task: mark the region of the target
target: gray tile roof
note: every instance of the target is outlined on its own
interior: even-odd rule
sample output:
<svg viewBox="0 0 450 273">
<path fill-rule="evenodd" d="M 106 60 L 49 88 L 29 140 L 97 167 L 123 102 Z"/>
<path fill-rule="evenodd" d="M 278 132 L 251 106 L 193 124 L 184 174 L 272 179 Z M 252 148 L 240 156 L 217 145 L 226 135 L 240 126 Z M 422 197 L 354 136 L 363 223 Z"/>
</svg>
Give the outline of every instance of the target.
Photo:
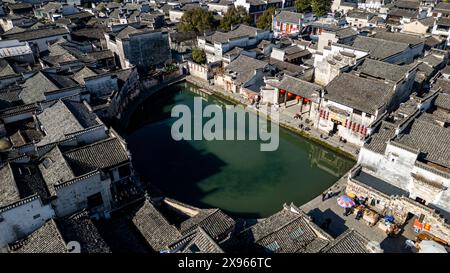
<svg viewBox="0 0 450 273">
<path fill-rule="evenodd" d="M 327 248 L 322 251 L 328 253 L 371 253 L 368 247 L 369 240 L 362 235 L 358 232 L 352 229 L 346 231 L 334 240 Z"/>
<path fill-rule="evenodd" d="M 355 36 L 359 33 L 357 31 L 350 27 L 346 27 L 348 28 L 341 28 L 335 32 L 337 37 L 340 39 L 344 39 L 350 37 Z"/>
<path fill-rule="evenodd" d="M 222 249 L 206 232 L 203 228 L 197 227 L 195 231 L 185 236 L 179 240 L 167 247 L 172 253 L 176 252 L 177 253 L 225 253 Z"/>
<path fill-rule="evenodd" d="M 268 63 L 263 61 L 258 60 L 244 55 L 241 55 L 234 60 L 226 67 L 226 72 L 230 73 L 233 72 L 237 73 L 236 77 L 233 81 L 238 85 L 242 85 L 249 81 L 254 75 L 256 69 L 262 69 L 268 65 Z"/>
<path fill-rule="evenodd" d="M 411 70 L 411 66 L 407 65 L 401 65 L 403 66 L 388 63 L 371 59 L 365 59 L 361 65 L 357 67 L 356 71 L 360 73 L 361 75 L 365 75 L 376 78 L 390 81 L 396 83 L 401 80 L 405 77 L 409 70 Z"/>
<path fill-rule="evenodd" d="M 409 193 L 408 192 L 389 183 L 372 175 L 367 173 L 362 170 L 361 169 L 358 173 L 353 179 L 372 188 L 389 196 L 404 196 L 408 197 Z"/>
<path fill-rule="evenodd" d="M 153 250 L 158 251 L 165 249 L 169 245 L 173 243 L 182 237 L 181 233 L 177 230 L 175 226 L 171 225 L 165 217 L 146 199 L 142 206 L 133 217 L 132 221 L 136 227 L 152 248 Z"/>
<path fill-rule="evenodd" d="M 314 102 L 318 102 L 322 89 L 323 88 L 318 85 L 287 75 L 285 75 L 281 81 L 277 82 L 271 82 L 268 84 L 279 89 L 282 89 L 295 94 L 296 95 L 313 100 Z"/>
<path fill-rule="evenodd" d="M 81 253 L 110 253 L 111 251 L 109 247 L 90 218 L 87 211 L 83 211 L 73 215 L 57 220 L 57 226 L 65 242 L 75 241 L 79 243 L 81 248 Z"/>
<path fill-rule="evenodd" d="M 375 133 L 367 140 L 364 146 L 364 148 L 366 148 L 372 151 L 380 154 L 384 154 L 387 144 L 388 141 L 392 139 L 395 135 L 395 126 L 392 124 L 388 122 L 383 121 L 377 128 Z"/>
<path fill-rule="evenodd" d="M 215 240 L 221 240 L 225 238 L 234 228 L 235 224 L 234 220 L 219 209 L 202 209 L 199 213 L 192 217 L 184 221 L 180 225 L 180 231 L 184 236 L 194 231 L 197 227 L 201 227 L 205 230 L 207 234 Z"/>
<path fill-rule="evenodd" d="M 370 54 L 371 58 L 382 60 L 392 56 L 404 52 L 408 48 L 408 44 L 404 43 L 394 42 L 386 40 L 367 37 L 361 36 L 357 36 L 353 43 L 353 47 L 363 50 L 368 51 Z"/>
<path fill-rule="evenodd" d="M 2 35 L 7 39 L 16 39 L 20 41 L 27 41 L 44 38 L 53 36 L 64 35 L 68 35 L 69 31 L 65 28 L 44 28 L 42 29 L 35 29 L 22 32 L 5 35 Z"/>
<path fill-rule="evenodd" d="M 44 203 L 48 202 L 51 196 L 48 189 L 46 184 L 37 166 L 33 163 L 10 163 L 13 171 L 14 176 L 21 198 L 26 198 L 34 195 L 38 195 Z"/>
<path fill-rule="evenodd" d="M 248 36 L 249 37 L 254 37 L 256 36 L 258 32 L 262 31 L 262 30 L 249 26 L 241 24 L 241 25 L 236 26 L 233 30 L 226 32 L 217 31 L 209 36 L 205 36 L 204 38 L 208 41 L 212 43 L 226 43 L 230 41 L 231 40 L 239 38 Z"/>
<path fill-rule="evenodd" d="M 55 221 L 52 219 L 47 222 L 44 225 L 21 241 L 15 243 L 10 245 L 11 252 L 16 253 L 63 253 L 67 252 L 66 245 L 56 225 Z"/>
<path fill-rule="evenodd" d="M 393 85 L 385 83 L 384 81 L 359 77 L 356 75 L 349 73 L 343 73 L 333 79 L 325 88 L 325 98 L 330 100 L 367 113 L 375 114 L 378 109 L 384 105 L 387 104 L 391 97 L 393 92 Z"/>
<path fill-rule="evenodd" d="M 46 109 L 41 113 L 37 115 L 37 120 L 39 121 L 41 128 L 46 134 L 39 144 L 40 145 L 44 145 L 65 139 L 67 135 L 77 132 L 82 131 L 84 128 L 77 119 L 68 108 L 63 101 L 59 100 L 54 104 Z"/>
<path fill-rule="evenodd" d="M 403 33 L 395 32 L 380 31 L 375 33 L 372 37 L 383 40 L 401 43 L 404 43 L 413 46 L 423 43 L 424 43 L 425 39 L 417 35 Z"/>
<path fill-rule="evenodd" d="M 450 168 L 450 127 L 443 127 L 435 122 L 427 119 L 422 115 L 413 120 L 405 130 L 395 138 L 395 141 L 411 148 L 419 150 L 421 154 L 419 158 L 423 160 L 430 161 L 437 164 Z"/>
<path fill-rule="evenodd" d="M 70 168 L 58 146 L 53 147 L 49 152 L 42 156 L 40 164 L 38 165 L 42 175 L 47 185 L 48 190 L 52 195 L 56 195 L 54 187 L 57 184 L 65 182 L 75 178 L 75 176 Z"/>
<path fill-rule="evenodd" d="M 318 240 L 318 235 L 309 220 L 303 214 L 292 212 L 288 207 L 284 209 L 257 223 L 251 227 L 243 231 L 236 237 L 234 246 L 237 251 L 245 250 L 251 252 L 258 252 L 262 253 L 267 252 L 283 253 L 306 252 L 317 252 L 329 243 L 325 240 Z"/>
<path fill-rule="evenodd" d="M 111 138 L 104 140 L 69 151 L 64 153 L 64 155 L 75 175 L 78 176 L 91 172 L 98 169 L 105 170 L 112 168 L 125 163 L 129 160 L 127 151 L 125 149 L 117 138 Z"/>
<path fill-rule="evenodd" d="M 26 104 L 44 101 L 45 99 L 44 93 L 49 91 L 53 91 L 58 90 L 58 87 L 51 81 L 40 71 L 34 75 L 26 80 L 24 84 L 22 84 L 23 89 L 20 95 L 21 98 L 24 102 Z"/>
<path fill-rule="evenodd" d="M 76 72 L 72 77 L 74 80 L 80 84 L 85 84 L 84 79 L 85 78 L 97 75 L 97 73 L 96 73 L 87 67 L 83 67 L 83 68 Z"/>
<path fill-rule="evenodd" d="M 450 94 L 448 93 L 439 93 L 436 98 L 435 101 L 435 105 L 438 107 L 448 110 L 450 110 Z"/>
<path fill-rule="evenodd" d="M 392 8 L 394 9 L 390 9 L 388 13 L 388 16 L 392 16 L 408 18 L 417 18 L 418 14 L 418 11 L 414 11 L 397 8 Z"/>
<path fill-rule="evenodd" d="M 450 13 L 450 3 L 442 2 L 441 2 L 437 4 L 433 10 L 433 11 L 440 12 L 445 12 Z"/>
<path fill-rule="evenodd" d="M 0 167 L 0 207 L 6 206 L 10 204 L 18 201 L 21 199 L 20 195 L 19 190 L 17 187 L 12 170 L 10 164 L 6 164 Z"/>
</svg>

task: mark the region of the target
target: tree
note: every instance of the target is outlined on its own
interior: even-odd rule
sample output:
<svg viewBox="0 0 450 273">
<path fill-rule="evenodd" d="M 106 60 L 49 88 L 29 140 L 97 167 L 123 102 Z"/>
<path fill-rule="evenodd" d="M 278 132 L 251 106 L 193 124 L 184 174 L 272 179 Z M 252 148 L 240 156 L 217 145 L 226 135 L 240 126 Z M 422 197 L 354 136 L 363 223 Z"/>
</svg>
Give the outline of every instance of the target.
<svg viewBox="0 0 450 273">
<path fill-rule="evenodd" d="M 213 29 L 214 25 L 214 20 L 213 13 L 198 7 L 185 11 L 181 19 L 179 25 L 179 29 L 183 32 L 195 31 L 197 33 L 206 31 L 207 30 Z"/>
<path fill-rule="evenodd" d="M 192 51 L 192 57 L 193 61 L 199 64 L 204 64 L 206 61 L 206 55 L 204 51 L 198 48 L 194 48 Z"/>
<path fill-rule="evenodd" d="M 224 30 L 228 31 L 231 29 L 231 25 L 232 26 L 240 24 L 247 24 L 247 25 L 251 23 L 251 20 L 249 15 L 246 10 L 243 6 L 238 6 L 237 8 L 233 6 L 228 9 L 220 23 L 220 28 Z"/>
<path fill-rule="evenodd" d="M 330 10 L 331 8 L 332 1 L 330 0 L 311 0 L 311 7 L 314 14 L 314 15 L 318 17 L 326 15 Z"/>
<path fill-rule="evenodd" d="M 275 8 L 272 7 L 268 9 L 259 17 L 258 18 L 256 24 L 257 28 L 264 29 L 270 29 L 272 25 L 272 16 L 273 16 L 275 12 Z"/>
<path fill-rule="evenodd" d="M 311 0 L 296 0 L 295 3 L 295 7 L 298 13 L 299 12 L 303 12 L 307 10 L 311 7 Z"/>
</svg>

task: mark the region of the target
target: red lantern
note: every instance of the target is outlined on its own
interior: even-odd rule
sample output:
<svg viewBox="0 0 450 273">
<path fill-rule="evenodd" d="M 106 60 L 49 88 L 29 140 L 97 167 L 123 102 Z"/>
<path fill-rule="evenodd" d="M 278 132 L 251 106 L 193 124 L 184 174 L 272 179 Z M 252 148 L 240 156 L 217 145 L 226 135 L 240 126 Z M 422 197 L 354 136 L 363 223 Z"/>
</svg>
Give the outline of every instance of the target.
<svg viewBox="0 0 450 273">
<path fill-rule="evenodd" d="M 296 96 L 296 100 L 301 100 L 301 96 Z"/>
<path fill-rule="evenodd" d="M 309 101 L 309 99 L 305 98 L 304 101 L 306 103 L 310 102 Z"/>
<path fill-rule="evenodd" d="M 279 90 L 280 94 L 285 94 L 287 92 L 285 90 L 281 89 L 280 88 L 280 92 Z"/>
<path fill-rule="evenodd" d="M 289 92 L 288 93 L 288 97 L 292 97 L 294 94 Z"/>
</svg>

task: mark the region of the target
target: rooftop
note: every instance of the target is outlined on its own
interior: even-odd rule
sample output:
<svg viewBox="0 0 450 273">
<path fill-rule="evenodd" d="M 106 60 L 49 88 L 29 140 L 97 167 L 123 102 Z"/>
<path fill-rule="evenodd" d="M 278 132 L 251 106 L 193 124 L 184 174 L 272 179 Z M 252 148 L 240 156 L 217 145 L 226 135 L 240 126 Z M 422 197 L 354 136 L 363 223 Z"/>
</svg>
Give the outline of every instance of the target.
<svg viewBox="0 0 450 273">
<path fill-rule="evenodd" d="M 330 100 L 367 113 L 375 114 L 378 109 L 387 104 L 390 99 L 392 92 L 393 85 L 385 83 L 384 81 L 364 78 L 351 73 L 342 73 L 331 81 L 325 88 L 325 98 Z"/>
<path fill-rule="evenodd" d="M 404 196 L 408 197 L 409 193 L 408 192 L 389 183 L 370 174 L 369 174 L 362 170 L 361 170 L 352 178 L 355 180 L 372 188 L 389 196 Z"/>
<path fill-rule="evenodd" d="M 358 66 L 356 70 L 360 75 L 368 76 L 371 77 L 383 80 L 387 80 L 396 83 L 405 78 L 408 72 L 412 70 L 412 66 L 408 65 L 401 65 L 403 66 L 388 63 L 371 59 L 365 59 L 362 65 Z"/>
<path fill-rule="evenodd" d="M 409 46 L 408 44 L 400 42 L 396 42 L 383 39 L 373 38 L 371 37 L 357 36 L 353 43 L 353 47 L 359 49 L 364 50 L 369 52 L 371 57 L 378 60 L 383 60 L 395 55 L 399 54 L 405 51 Z"/>
<path fill-rule="evenodd" d="M 66 159 L 75 175 L 78 176 L 100 169 L 102 170 L 112 168 L 128 162 L 128 153 L 117 138 L 111 138 L 100 141 L 63 153 Z"/>
</svg>

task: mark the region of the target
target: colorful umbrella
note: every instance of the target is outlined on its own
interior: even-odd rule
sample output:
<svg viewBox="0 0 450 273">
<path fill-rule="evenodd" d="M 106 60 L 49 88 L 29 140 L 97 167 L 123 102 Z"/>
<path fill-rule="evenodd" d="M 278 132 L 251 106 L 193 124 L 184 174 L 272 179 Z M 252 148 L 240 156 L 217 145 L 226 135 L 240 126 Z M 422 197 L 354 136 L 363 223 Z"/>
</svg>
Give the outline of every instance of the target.
<svg viewBox="0 0 450 273">
<path fill-rule="evenodd" d="M 355 206 L 355 201 L 350 197 L 346 195 L 340 196 L 337 200 L 338 205 L 344 208 L 349 208 Z"/>
</svg>

